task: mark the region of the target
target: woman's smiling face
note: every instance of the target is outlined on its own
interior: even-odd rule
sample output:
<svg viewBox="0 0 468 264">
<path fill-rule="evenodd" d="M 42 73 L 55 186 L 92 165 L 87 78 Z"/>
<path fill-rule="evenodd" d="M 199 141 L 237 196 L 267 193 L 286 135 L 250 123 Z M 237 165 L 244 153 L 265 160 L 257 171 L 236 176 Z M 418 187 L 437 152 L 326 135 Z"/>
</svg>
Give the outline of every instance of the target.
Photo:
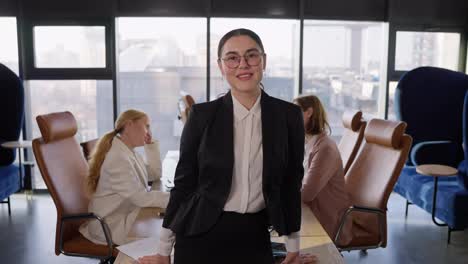
<svg viewBox="0 0 468 264">
<path fill-rule="evenodd" d="M 222 49 L 221 57 L 218 63 L 221 72 L 226 79 L 232 89 L 240 93 L 250 93 L 257 90 L 263 77 L 263 72 L 266 65 L 266 56 L 258 44 L 251 38 L 245 35 L 231 37 L 231 38 L 226 41 Z"/>
</svg>

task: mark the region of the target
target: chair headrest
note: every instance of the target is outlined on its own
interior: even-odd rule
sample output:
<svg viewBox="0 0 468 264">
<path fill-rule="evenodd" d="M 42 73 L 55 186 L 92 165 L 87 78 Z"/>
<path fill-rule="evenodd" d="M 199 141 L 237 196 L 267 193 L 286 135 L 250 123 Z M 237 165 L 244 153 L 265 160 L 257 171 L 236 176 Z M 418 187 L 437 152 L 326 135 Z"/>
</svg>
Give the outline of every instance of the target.
<svg viewBox="0 0 468 264">
<path fill-rule="evenodd" d="M 404 122 L 398 121 L 394 121 L 378 119 L 372 119 L 368 124 L 364 134 L 366 141 L 370 143 L 373 143 L 390 147 L 397 149 L 401 146 L 401 140 L 406 128 L 407 124 Z"/>
<path fill-rule="evenodd" d="M 76 134 L 77 130 L 77 125 L 76 121 L 74 117 L 69 111 L 65 112 L 52 113 L 44 115 L 37 115 L 36 119 L 44 141 L 46 143 L 59 140 L 66 138 L 72 137 Z"/>
<path fill-rule="evenodd" d="M 345 111 L 342 118 L 342 122 L 344 126 L 345 127 L 353 131 L 357 131 L 359 130 L 361 126 L 362 112 L 360 111 L 355 112 L 349 111 Z"/>
</svg>

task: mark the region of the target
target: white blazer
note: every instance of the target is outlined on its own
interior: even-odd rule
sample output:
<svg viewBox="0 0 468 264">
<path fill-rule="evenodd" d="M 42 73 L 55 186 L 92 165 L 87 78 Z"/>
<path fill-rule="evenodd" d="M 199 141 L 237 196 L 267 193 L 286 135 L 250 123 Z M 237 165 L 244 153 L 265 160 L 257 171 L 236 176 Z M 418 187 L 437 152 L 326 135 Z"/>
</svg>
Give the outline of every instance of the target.
<svg viewBox="0 0 468 264">
<path fill-rule="evenodd" d="M 157 207 L 166 208 L 169 198 L 169 193 L 165 192 L 150 190 L 148 184 L 148 180 L 159 180 L 161 177 L 161 164 L 158 140 L 150 144 L 144 146 L 148 164 L 146 164 L 140 155 L 125 145 L 117 136 L 112 140 L 112 145 L 106 156 L 101 168 L 100 176 L 96 191 L 91 198 L 88 210 L 104 219 L 108 225 L 111 233 L 113 243 L 120 245 L 130 242 L 128 235 L 139 212 L 142 207 Z M 95 243 L 102 244 L 106 243 L 105 237 L 100 224 L 96 219 L 84 224 L 80 228 L 80 233 L 88 239 Z"/>
</svg>

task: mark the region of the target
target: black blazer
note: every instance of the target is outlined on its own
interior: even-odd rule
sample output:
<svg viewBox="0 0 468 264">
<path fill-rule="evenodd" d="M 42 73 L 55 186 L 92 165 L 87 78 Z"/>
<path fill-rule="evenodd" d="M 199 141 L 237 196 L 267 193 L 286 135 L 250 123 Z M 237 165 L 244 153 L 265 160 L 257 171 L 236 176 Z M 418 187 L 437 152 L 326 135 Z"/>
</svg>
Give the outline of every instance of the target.
<svg viewBox="0 0 468 264">
<path fill-rule="evenodd" d="M 175 174 L 175 186 L 171 191 L 169 203 L 166 210 L 163 226 L 170 229 L 177 234 L 187 236 L 200 234 L 209 230 L 217 221 L 222 212 L 230 192 L 232 179 L 234 158 L 233 135 L 233 104 L 230 92 L 215 101 L 194 105 L 182 134 L 180 148 L 180 157 Z M 303 175 L 304 141 L 304 130 L 302 112 L 299 107 L 293 104 L 271 97 L 262 91 L 261 104 L 263 159 L 263 194 L 270 222 L 274 229 L 281 235 L 287 235 L 300 230 L 301 216 L 301 187 Z"/>
</svg>

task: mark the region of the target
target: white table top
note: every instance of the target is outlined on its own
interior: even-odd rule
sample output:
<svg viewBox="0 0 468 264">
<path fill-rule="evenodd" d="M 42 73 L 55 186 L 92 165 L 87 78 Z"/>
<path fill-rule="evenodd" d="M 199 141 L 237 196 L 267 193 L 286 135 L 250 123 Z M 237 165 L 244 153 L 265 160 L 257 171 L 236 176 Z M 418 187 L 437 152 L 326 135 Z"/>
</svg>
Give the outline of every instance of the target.
<svg viewBox="0 0 468 264">
<path fill-rule="evenodd" d="M 21 140 L 19 141 L 10 141 L 4 142 L 0 145 L 4 148 L 14 149 L 17 148 L 31 148 L 32 146 L 32 141 L 25 140 Z"/>
<path fill-rule="evenodd" d="M 421 165 L 417 166 L 416 170 L 419 174 L 429 176 L 438 176 L 436 177 L 443 176 L 450 176 L 454 175 L 458 173 L 458 169 L 449 166 L 436 164 L 423 164 L 425 165 Z"/>
</svg>

